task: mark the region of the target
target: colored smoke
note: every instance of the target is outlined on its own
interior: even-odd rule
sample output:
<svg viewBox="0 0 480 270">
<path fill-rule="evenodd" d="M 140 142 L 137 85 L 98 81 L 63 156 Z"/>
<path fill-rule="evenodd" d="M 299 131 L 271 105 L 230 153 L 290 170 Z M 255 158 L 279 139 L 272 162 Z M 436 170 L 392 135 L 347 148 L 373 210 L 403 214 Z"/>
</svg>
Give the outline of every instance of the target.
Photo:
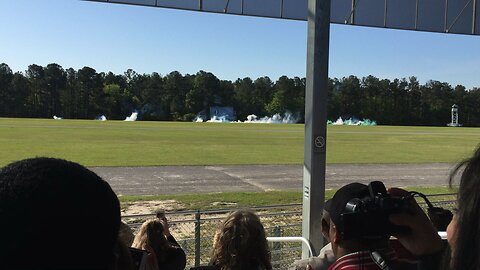
<svg viewBox="0 0 480 270">
<path fill-rule="evenodd" d="M 127 118 L 123 121 L 136 121 L 138 116 L 138 112 L 133 112 L 130 116 L 126 117 Z"/>
</svg>

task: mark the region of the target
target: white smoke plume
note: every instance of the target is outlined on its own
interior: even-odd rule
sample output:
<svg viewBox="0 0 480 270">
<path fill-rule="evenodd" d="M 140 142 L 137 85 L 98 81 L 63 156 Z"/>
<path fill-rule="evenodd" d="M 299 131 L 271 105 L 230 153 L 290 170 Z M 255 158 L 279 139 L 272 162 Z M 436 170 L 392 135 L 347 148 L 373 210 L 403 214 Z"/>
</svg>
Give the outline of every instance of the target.
<svg viewBox="0 0 480 270">
<path fill-rule="evenodd" d="M 133 112 L 130 116 L 126 117 L 127 118 L 123 121 L 136 121 L 138 116 L 138 112 Z"/>
<path fill-rule="evenodd" d="M 298 118 L 294 116 L 291 112 L 286 112 L 283 116 L 277 113 L 271 117 L 266 116 L 261 118 L 253 114 L 247 116 L 247 120 L 243 121 L 240 120 L 231 122 L 233 121 L 228 120 L 226 116 L 214 116 L 210 119 L 205 122 L 226 123 L 230 122 L 235 123 L 258 123 L 281 124 L 293 124 L 298 122 Z M 194 122 L 204 122 L 204 118 L 197 116 L 194 120 Z"/>
<path fill-rule="evenodd" d="M 287 113 L 284 113 L 283 117 L 279 114 L 278 113 L 274 115 L 271 117 L 263 117 L 259 119 L 256 115 L 252 114 L 248 116 L 246 121 L 243 122 L 246 123 L 263 123 L 284 124 L 293 124 L 298 122 L 298 119 L 291 114 L 290 112 L 285 112 Z"/>
<path fill-rule="evenodd" d="M 206 121 L 207 122 L 230 122 L 232 121 L 228 120 L 226 116 L 213 116 L 211 119 Z"/>
<path fill-rule="evenodd" d="M 107 119 L 105 115 L 102 115 L 97 117 L 96 116 L 95 120 L 104 121 L 108 120 Z"/>
<path fill-rule="evenodd" d="M 375 126 L 377 125 L 376 121 L 370 120 L 371 119 L 366 119 L 360 120 L 353 117 L 354 118 L 351 118 L 344 120 L 340 117 L 334 122 L 329 120 L 328 122 L 327 120 L 327 124 L 332 125 L 340 125 L 359 126 Z"/>
</svg>

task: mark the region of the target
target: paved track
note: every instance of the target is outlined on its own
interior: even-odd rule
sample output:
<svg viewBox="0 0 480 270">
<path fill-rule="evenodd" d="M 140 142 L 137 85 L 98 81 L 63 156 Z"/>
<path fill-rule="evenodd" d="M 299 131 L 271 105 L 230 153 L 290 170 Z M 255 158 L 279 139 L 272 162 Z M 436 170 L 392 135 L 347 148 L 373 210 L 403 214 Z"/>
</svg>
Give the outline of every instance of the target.
<svg viewBox="0 0 480 270">
<path fill-rule="evenodd" d="M 193 193 L 201 193 L 235 191 L 296 190 L 300 191 L 302 187 L 303 166 L 297 165 L 248 165 L 220 166 L 170 166 L 148 167 L 95 167 L 91 169 L 108 181 L 117 194 L 132 195 Z M 449 171 L 453 166 L 450 164 L 338 164 L 336 165 L 327 165 L 326 188 L 335 188 L 354 181 L 365 183 L 375 180 L 381 180 L 388 186 L 433 186 L 446 185 Z"/>
</svg>

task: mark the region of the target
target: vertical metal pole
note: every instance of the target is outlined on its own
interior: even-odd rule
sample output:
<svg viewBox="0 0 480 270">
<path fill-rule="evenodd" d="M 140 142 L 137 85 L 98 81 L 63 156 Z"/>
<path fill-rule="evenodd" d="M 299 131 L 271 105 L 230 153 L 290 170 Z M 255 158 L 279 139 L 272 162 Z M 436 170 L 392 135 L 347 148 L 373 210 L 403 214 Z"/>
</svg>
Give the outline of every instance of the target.
<svg viewBox="0 0 480 270">
<path fill-rule="evenodd" d="M 280 5 L 280 18 L 283 18 L 283 10 L 284 2 L 285 1 L 281 0 Z"/>
<path fill-rule="evenodd" d="M 195 266 L 199 266 L 200 265 L 201 253 L 200 247 L 201 235 L 200 229 L 201 227 L 200 212 L 199 209 L 195 215 Z"/>
<path fill-rule="evenodd" d="M 384 27 L 388 26 L 387 25 L 387 15 L 388 9 L 387 11 L 388 5 L 388 0 L 385 0 L 384 3 Z"/>
<path fill-rule="evenodd" d="M 351 11 L 351 23 L 353 26 L 354 22 L 355 14 L 356 0 L 352 0 Z"/>
<path fill-rule="evenodd" d="M 477 1 L 475 0 L 473 0 L 473 7 L 472 24 L 472 34 L 474 35 L 476 31 L 476 17 Z"/>
<path fill-rule="evenodd" d="M 323 237 L 321 231 L 321 217 L 325 196 L 326 143 L 327 99 L 328 75 L 329 51 L 330 9 L 330 0 L 309 0 L 308 5 L 308 23 L 307 58 L 305 113 L 304 166 L 303 181 L 303 213 L 302 232 L 303 236 L 310 241 L 315 256 L 323 246 Z M 302 257 L 308 256 L 308 249 L 304 246 L 303 248 Z"/>
<path fill-rule="evenodd" d="M 448 21 L 448 0 L 445 0 L 445 8 L 444 23 L 445 27 L 444 25 L 444 32 L 449 32 L 450 28 L 449 30 Z"/>
<path fill-rule="evenodd" d="M 280 268 L 280 261 L 282 256 L 281 251 L 281 246 L 282 246 L 280 242 L 273 242 L 272 244 L 272 248 L 271 252 L 272 256 L 272 260 L 271 258 L 273 268 L 276 269 Z M 281 237 L 281 229 L 278 225 L 274 227 L 272 232 L 272 236 L 277 237 Z"/>
<path fill-rule="evenodd" d="M 415 17 L 415 30 L 417 30 L 418 24 L 418 14 L 419 4 L 419 0 L 416 0 L 416 4 Z"/>
</svg>

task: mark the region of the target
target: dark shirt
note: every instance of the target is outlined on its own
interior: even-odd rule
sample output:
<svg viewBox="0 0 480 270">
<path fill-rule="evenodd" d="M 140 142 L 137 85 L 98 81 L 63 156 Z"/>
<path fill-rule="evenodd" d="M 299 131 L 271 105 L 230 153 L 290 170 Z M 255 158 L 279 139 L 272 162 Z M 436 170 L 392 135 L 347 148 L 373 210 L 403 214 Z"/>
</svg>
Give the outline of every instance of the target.
<svg viewBox="0 0 480 270">
<path fill-rule="evenodd" d="M 444 249 L 442 249 L 442 250 L 436 253 L 428 255 L 423 256 L 419 258 L 418 269 L 419 270 L 437 270 L 441 269 L 441 263 L 448 263 L 443 259 L 444 253 Z"/>
<path fill-rule="evenodd" d="M 190 270 L 218 270 L 222 269 L 216 266 L 210 265 L 208 266 L 199 266 L 190 268 Z"/>
<path fill-rule="evenodd" d="M 167 239 L 174 248 L 168 250 L 166 256 L 166 261 L 162 262 L 158 262 L 159 268 L 159 269 L 164 270 L 181 270 L 185 269 L 186 263 L 186 257 L 185 253 L 181 247 L 179 245 L 173 236 L 170 235 Z"/>
</svg>

